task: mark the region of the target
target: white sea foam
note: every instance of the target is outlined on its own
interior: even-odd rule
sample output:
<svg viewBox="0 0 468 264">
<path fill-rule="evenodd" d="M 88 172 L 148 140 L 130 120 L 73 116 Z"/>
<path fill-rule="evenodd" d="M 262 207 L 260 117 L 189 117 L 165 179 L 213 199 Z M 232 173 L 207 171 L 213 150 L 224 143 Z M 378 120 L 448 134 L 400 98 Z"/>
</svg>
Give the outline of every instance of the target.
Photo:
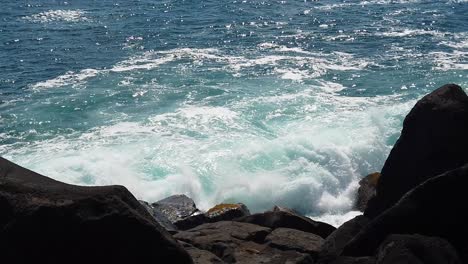
<svg viewBox="0 0 468 264">
<path fill-rule="evenodd" d="M 139 198 L 154 201 L 175 193 L 184 193 L 194 198 L 200 208 L 206 209 L 217 203 L 225 201 L 245 202 L 253 211 L 269 209 L 276 204 L 290 207 L 312 215 L 339 215 L 352 209 L 358 180 L 368 172 L 378 170 L 390 148 L 385 142 L 386 137 L 398 132 L 400 119 L 390 117 L 405 114 L 414 102 L 401 104 L 393 97 L 355 98 L 338 96 L 329 92 L 344 88 L 340 85 L 328 82 L 324 82 L 301 91 L 232 101 L 224 106 L 214 106 L 186 104 L 164 113 L 153 114 L 143 121 L 129 121 L 116 119 L 113 123 L 92 129 L 84 133 L 76 133 L 33 143 L 23 147 L 16 146 L 3 151 L 6 157 L 39 172 L 69 183 L 82 184 L 124 184 Z M 249 117 L 259 109 L 265 109 L 265 117 L 255 118 L 261 125 Z M 286 123 L 269 118 L 277 113 Z"/>
<path fill-rule="evenodd" d="M 62 21 L 67 22 L 74 22 L 89 21 L 89 19 L 84 15 L 87 13 L 81 10 L 49 10 L 44 12 L 43 12 L 29 16 L 24 17 L 23 19 L 34 22 L 38 22 L 42 23 Z"/>
<path fill-rule="evenodd" d="M 430 58 L 432 58 L 434 65 L 434 69 L 445 71 L 450 70 L 468 70 L 468 52 L 456 50 L 452 52 L 433 52 L 429 53 Z"/>
<path fill-rule="evenodd" d="M 375 34 L 376 36 L 395 37 L 404 37 L 413 36 L 430 35 L 435 37 L 442 38 L 446 36 L 451 34 L 443 32 L 432 30 L 411 29 L 391 29 L 391 31 L 383 32 L 378 32 Z"/>
<path fill-rule="evenodd" d="M 238 76 L 244 71 L 259 66 L 275 66 L 273 72 L 279 75 L 281 78 L 296 81 L 301 81 L 307 79 L 317 78 L 330 71 L 342 71 L 357 70 L 365 68 L 372 63 L 362 58 L 356 58 L 352 55 L 344 52 L 322 53 L 314 53 L 298 48 L 291 48 L 284 46 L 271 43 L 261 43 L 258 48 L 264 49 L 268 49 L 272 52 L 266 55 L 236 56 L 227 55 L 222 51 L 213 48 L 201 49 L 182 48 L 163 51 L 148 51 L 121 61 L 117 63 L 108 69 L 86 69 L 76 72 L 70 71 L 55 78 L 31 85 L 31 88 L 37 90 L 72 85 L 82 85 L 94 77 L 105 74 L 112 73 L 124 74 L 127 72 L 150 71 L 161 67 L 172 62 L 175 62 L 183 60 L 192 62 L 193 66 L 202 65 L 209 63 L 215 63 L 225 65 L 221 68 L 217 67 L 210 68 L 215 71 L 224 70 Z"/>
<path fill-rule="evenodd" d="M 31 86 L 31 88 L 37 90 L 51 88 L 59 87 L 63 86 L 80 84 L 89 79 L 98 75 L 99 71 L 95 69 L 85 69 L 78 72 L 69 71 L 63 75 L 58 76 L 58 77 L 41 82 L 35 84 Z"/>
</svg>

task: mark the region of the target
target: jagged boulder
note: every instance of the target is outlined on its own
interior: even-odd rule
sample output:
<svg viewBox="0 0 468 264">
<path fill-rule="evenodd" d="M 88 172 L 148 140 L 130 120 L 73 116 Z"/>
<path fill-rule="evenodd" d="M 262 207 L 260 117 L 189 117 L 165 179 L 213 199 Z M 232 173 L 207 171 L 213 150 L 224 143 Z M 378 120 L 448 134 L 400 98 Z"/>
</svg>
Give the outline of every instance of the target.
<svg viewBox="0 0 468 264">
<path fill-rule="evenodd" d="M 168 232 L 173 233 L 177 231 L 177 227 L 173 224 L 165 214 L 158 210 L 153 207 L 152 205 L 145 201 L 139 200 L 141 201 L 139 201 L 142 205 L 153 217 L 161 226 L 165 228 Z"/>
<path fill-rule="evenodd" d="M 427 236 L 434 236 L 444 238 L 452 244 L 459 253 L 461 258 L 466 262 L 468 258 L 466 254 L 466 250 L 468 243 L 468 218 L 466 214 L 468 210 L 468 205 L 466 202 L 466 186 L 468 186 L 468 164 L 456 169 L 432 178 L 426 181 L 406 194 L 398 203 L 374 219 L 369 223 L 363 227 L 361 231 L 349 242 L 344 249 L 342 255 L 349 256 L 372 256 L 377 252 L 377 248 L 389 234 L 419 234 Z"/>
<path fill-rule="evenodd" d="M 372 219 L 393 205 L 407 192 L 419 184 L 430 178 L 463 165 L 468 161 L 468 97 L 460 86 L 448 83 L 420 99 L 404 120 L 402 132 L 400 137 L 394 146 L 382 169 L 377 188 L 377 194 L 368 204 L 364 214 Z"/>
<path fill-rule="evenodd" d="M 275 207 L 272 211 L 268 211 L 263 213 L 259 213 L 248 216 L 243 217 L 234 219 L 236 221 L 241 222 L 250 223 L 271 228 L 273 229 L 278 228 L 288 228 L 295 229 L 315 234 L 325 238 L 335 230 L 336 228 L 328 224 L 321 222 L 315 221 L 307 217 L 300 215 L 292 210 L 290 209 L 279 207 Z"/>
<path fill-rule="evenodd" d="M 173 224 L 177 222 L 193 215 L 201 213 L 197 208 L 194 201 L 190 198 L 183 194 L 181 195 L 173 195 L 151 204 L 154 209 L 160 212 L 166 216 Z"/>
<path fill-rule="evenodd" d="M 150 263 L 156 260 L 168 263 L 192 263 L 190 256 L 148 213 L 145 209 L 124 186 L 85 187 L 66 184 L 30 171 L 0 157 L 0 235 L 1 263 Z"/>
</svg>

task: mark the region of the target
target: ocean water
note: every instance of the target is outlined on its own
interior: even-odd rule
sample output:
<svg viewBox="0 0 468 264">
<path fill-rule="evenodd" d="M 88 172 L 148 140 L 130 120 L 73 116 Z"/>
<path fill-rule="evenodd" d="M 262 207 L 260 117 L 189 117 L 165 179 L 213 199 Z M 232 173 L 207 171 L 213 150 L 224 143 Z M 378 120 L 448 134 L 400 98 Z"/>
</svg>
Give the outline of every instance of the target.
<svg viewBox="0 0 468 264">
<path fill-rule="evenodd" d="M 357 213 L 352 211 L 359 179 L 369 173 L 380 170 L 401 129 L 403 119 L 419 97 L 446 83 L 456 83 L 468 88 L 468 0 L 399 0 L 335 1 L 183 0 L 21 1 L 5 0 L 0 11 L 0 155 L 30 169 L 68 183 L 87 185 L 123 184 L 138 198 L 152 202 L 173 194 L 186 193 L 204 210 L 219 202 L 243 202 L 254 212 L 268 209 L 275 205 L 290 207 L 310 216 L 337 224 Z"/>
</svg>

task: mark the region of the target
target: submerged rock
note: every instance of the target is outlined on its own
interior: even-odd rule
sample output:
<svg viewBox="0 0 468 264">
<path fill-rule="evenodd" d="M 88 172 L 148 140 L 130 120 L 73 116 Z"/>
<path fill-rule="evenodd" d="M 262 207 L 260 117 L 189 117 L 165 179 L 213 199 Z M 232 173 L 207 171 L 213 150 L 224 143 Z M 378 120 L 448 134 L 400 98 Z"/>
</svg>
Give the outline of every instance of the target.
<svg viewBox="0 0 468 264">
<path fill-rule="evenodd" d="M 383 167 L 377 188 L 377 194 L 368 204 L 365 214 L 371 218 L 375 217 L 393 205 L 407 192 L 419 184 L 430 178 L 463 165 L 468 161 L 468 97 L 460 86 L 449 84 L 441 87 L 419 100 L 404 120 L 402 132 L 400 137 L 393 148 Z"/>
<path fill-rule="evenodd" d="M 316 221 L 304 216 L 300 215 L 296 213 L 292 210 L 285 208 L 275 207 L 273 211 L 269 211 L 262 213 L 255 214 L 235 219 L 235 221 L 241 222 L 250 223 L 275 229 L 276 228 L 288 228 L 295 229 L 315 234 L 325 238 L 335 230 L 336 228 L 328 224 Z"/>
<path fill-rule="evenodd" d="M 365 209 L 367 205 L 368 201 L 376 195 L 376 187 L 379 179 L 381 175 L 379 172 L 374 172 L 361 179 L 359 183 L 360 187 L 359 186 L 356 204 L 356 209 L 363 212 Z"/>
<path fill-rule="evenodd" d="M 442 263 L 447 264 L 462 264 L 454 248 L 444 239 L 436 237 L 429 237 L 416 234 L 414 235 L 405 235 L 395 234 L 387 237 L 378 250 L 378 264 L 410 263 L 419 264 L 438 264 Z"/>
<path fill-rule="evenodd" d="M 150 263 L 156 260 L 168 263 L 192 263 L 190 256 L 149 214 L 145 208 L 123 186 L 85 187 L 66 184 L 32 172 L 0 157 L 0 246 L 2 253 L 0 258 L 2 263 L 138 263 Z"/>
</svg>

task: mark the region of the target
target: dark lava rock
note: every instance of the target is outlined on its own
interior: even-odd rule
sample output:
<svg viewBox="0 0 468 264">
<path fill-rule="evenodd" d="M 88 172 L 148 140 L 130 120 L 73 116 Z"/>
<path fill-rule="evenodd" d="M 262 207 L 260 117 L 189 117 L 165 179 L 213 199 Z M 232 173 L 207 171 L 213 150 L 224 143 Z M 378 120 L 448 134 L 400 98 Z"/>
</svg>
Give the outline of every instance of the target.
<svg viewBox="0 0 468 264">
<path fill-rule="evenodd" d="M 210 223 L 210 219 L 203 214 L 197 214 L 199 215 L 194 215 L 181 220 L 173 224 L 180 230 L 187 230 L 203 224 L 206 223 Z"/>
<path fill-rule="evenodd" d="M 468 185 L 468 163 L 467 165 L 432 178 L 410 191 L 395 205 L 374 219 L 361 230 L 348 244 L 343 251 L 343 255 L 350 256 L 370 256 L 375 254 L 378 247 L 389 234 L 413 234 L 417 233 L 423 235 L 440 237 L 446 239 L 459 251 L 463 251 L 466 247 L 468 240 L 468 220 L 466 212 L 468 208 L 466 201 L 466 188 Z M 468 260 L 465 255 L 459 255 L 466 261 Z"/>
<path fill-rule="evenodd" d="M 377 264 L 409 263 L 407 264 L 438 264 L 442 263 L 447 264 L 462 264 L 454 248 L 444 239 L 436 237 L 430 237 L 422 236 L 417 234 L 413 235 L 406 235 L 394 234 L 386 238 L 379 248 L 378 259 Z"/>
<path fill-rule="evenodd" d="M 288 228 L 277 228 L 270 233 L 266 238 L 266 241 L 270 243 L 270 246 L 276 248 L 284 250 L 292 250 L 311 254 L 312 256 L 316 256 L 320 249 L 324 241 L 320 236 L 310 233 Z"/>
<path fill-rule="evenodd" d="M 176 222 L 184 219 L 200 212 L 196 207 L 195 202 L 190 198 L 185 195 L 174 195 L 161 200 L 154 203 L 152 205 L 155 210 L 159 211 L 167 217 L 172 223 L 176 223 Z"/>
<path fill-rule="evenodd" d="M 224 263 L 222 260 L 212 253 L 206 250 L 203 250 L 199 249 L 188 243 L 180 241 L 180 243 L 188 253 L 189 253 L 193 260 L 194 264 L 210 264 L 214 263 L 219 264 Z"/>
<path fill-rule="evenodd" d="M 383 167 L 377 188 L 377 195 L 368 204 L 365 215 L 372 218 L 377 216 L 386 209 L 393 205 L 408 191 L 424 181 L 430 178 L 463 165 L 468 161 L 468 97 L 460 86 L 449 84 L 441 87 L 419 100 L 404 120 L 402 133 L 392 150 Z"/>
<path fill-rule="evenodd" d="M 356 205 L 356 209 L 363 212 L 365 209 L 367 205 L 368 201 L 376 195 L 376 187 L 381 174 L 378 172 L 374 172 L 361 179 L 359 183 L 360 186 L 358 190 L 358 193 Z"/>
<path fill-rule="evenodd" d="M 165 214 L 155 209 L 152 205 L 145 201 L 138 201 L 142 204 L 158 223 L 168 231 L 173 234 L 176 230 L 177 232 L 177 227 L 167 218 Z"/>
<path fill-rule="evenodd" d="M 205 216 L 209 218 L 211 222 L 231 220 L 235 218 L 251 215 L 249 210 L 244 204 L 240 203 L 237 204 L 219 204 L 208 210 L 205 214 Z"/>
<path fill-rule="evenodd" d="M 247 223 L 243 223 L 231 221 L 221 221 L 213 223 L 207 223 L 186 231 L 182 231 L 173 236 L 177 239 L 188 243 L 201 250 L 206 250 L 211 252 L 227 263 L 243 263 L 247 264 L 262 263 L 313 263 L 313 259 L 310 255 L 293 250 L 282 250 L 277 248 L 271 247 L 269 242 L 264 239 L 271 233 L 271 229 Z"/>
<path fill-rule="evenodd" d="M 367 217 L 360 215 L 346 222 L 337 229 L 326 238 L 323 244 L 320 252 L 318 257 L 319 263 L 328 263 L 338 258 L 346 244 L 351 240 L 369 223 L 369 219 Z M 349 263 L 345 261 L 351 261 L 350 259 L 346 260 L 342 259 L 341 261 L 336 263 Z"/>
<path fill-rule="evenodd" d="M 123 186 L 84 187 L 65 184 L 30 171 L 0 157 L 0 246 L 2 263 L 148 263 L 156 261 L 170 263 L 192 263 L 190 256 L 148 213 L 146 209 Z"/>
<path fill-rule="evenodd" d="M 337 258 L 330 262 L 326 262 L 329 264 L 374 264 L 376 263 L 376 259 L 373 257 L 351 257 L 341 256 Z M 400 262 L 395 262 L 398 263 Z"/>
<path fill-rule="evenodd" d="M 219 204 L 214 207 L 210 209 L 205 213 L 191 216 L 181 220 L 174 223 L 180 230 L 185 230 L 190 229 L 205 223 L 211 223 L 221 221 L 228 221 L 237 218 L 250 215 L 248 208 L 242 203 L 236 204 Z"/>
<path fill-rule="evenodd" d="M 298 214 L 291 210 L 277 207 L 275 211 L 269 211 L 235 219 L 235 221 L 241 222 L 250 223 L 271 228 L 273 229 L 282 227 L 287 228 L 295 229 L 315 234 L 325 238 L 335 230 L 336 228 L 328 224 L 316 221 L 306 217 Z"/>
</svg>

